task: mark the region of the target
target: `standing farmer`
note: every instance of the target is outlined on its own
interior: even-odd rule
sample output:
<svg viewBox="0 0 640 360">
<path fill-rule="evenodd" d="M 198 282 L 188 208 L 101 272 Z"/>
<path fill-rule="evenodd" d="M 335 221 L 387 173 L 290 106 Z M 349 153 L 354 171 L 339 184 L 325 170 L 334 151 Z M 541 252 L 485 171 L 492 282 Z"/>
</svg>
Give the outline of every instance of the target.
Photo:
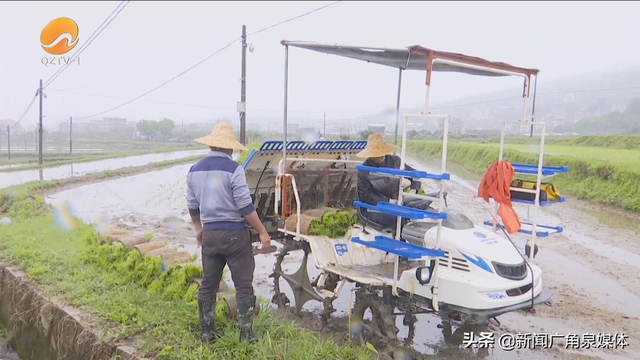
<svg viewBox="0 0 640 360">
<path fill-rule="evenodd" d="M 233 128 L 229 123 L 224 122 L 216 125 L 211 134 L 194 140 L 210 147 L 211 151 L 207 156 L 190 168 L 187 178 L 187 204 L 192 221 L 196 228 L 198 245 L 202 246 L 203 281 L 197 296 L 200 322 L 203 342 L 212 342 L 216 336 L 222 335 L 216 330 L 215 321 L 216 295 L 225 265 L 229 266 L 236 292 L 240 326 L 240 341 L 244 343 L 252 343 L 258 340 L 252 329 L 255 298 L 252 283 L 255 264 L 251 242 L 251 235 L 247 223 L 258 231 L 263 250 L 268 249 L 270 245 L 270 237 L 260 220 L 255 210 L 246 181 L 244 169 L 231 158 L 233 150 L 247 150 L 244 146 L 235 140 Z"/>
</svg>

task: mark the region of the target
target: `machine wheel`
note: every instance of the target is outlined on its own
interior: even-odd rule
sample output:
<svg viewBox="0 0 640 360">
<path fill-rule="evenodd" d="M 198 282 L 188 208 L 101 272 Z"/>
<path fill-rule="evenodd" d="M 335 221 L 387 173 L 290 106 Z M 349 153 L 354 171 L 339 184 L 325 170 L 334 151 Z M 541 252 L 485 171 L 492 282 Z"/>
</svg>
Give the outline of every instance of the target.
<svg viewBox="0 0 640 360">
<path fill-rule="evenodd" d="M 397 336 L 399 330 L 395 324 L 395 319 L 392 306 L 384 303 L 384 301 L 373 292 L 360 290 L 357 294 L 356 300 L 351 319 L 350 330 L 355 343 L 361 345 L 367 342 L 371 343 L 378 351 L 389 348 L 396 348 L 399 342 Z M 365 313 L 367 309 L 371 310 L 372 315 L 370 320 L 365 320 Z"/>
<path fill-rule="evenodd" d="M 217 297 L 218 301 L 221 300 L 224 302 L 228 310 L 227 317 L 229 319 L 236 319 L 238 312 L 237 308 L 237 304 L 235 296 L 227 293 L 222 294 L 218 294 Z M 258 299 L 256 297 L 256 302 L 254 308 L 254 316 L 258 316 L 260 312 L 260 304 Z"/>
<path fill-rule="evenodd" d="M 217 299 L 218 297 L 218 301 L 222 300 L 226 306 L 228 311 L 227 315 L 226 313 L 228 319 L 235 319 L 237 316 L 237 303 L 234 295 L 230 295 L 226 293 L 224 294 L 218 294 Z"/>
<path fill-rule="evenodd" d="M 335 298 L 321 296 L 314 288 L 317 283 L 317 279 L 313 284 L 310 280 L 307 268 L 310 245 L 306 242 L 293 241 L 286 244 L 277 255 L 277 259 L 274 268 L 274 273 L 269 276 L 274 278 L 274 295 L 272 298 L 272 302 L 278 305 L 278 308 L 292 310 L 295 315 L 300 316 L 302 308 L 308 301 L 315 300 L 323 303 L 324 307 L 323 320 L 327 321 L 331 313 L 335 311 L 333 308 L 332 303 Z M 285 257 L 291 252 L 299 249 L 303 249 L 303 256 L 300 266 L 296 272 L 292 274 L 285 273 L 282 269 L 282 263 Z M 293 304 L 281 287 L 280 278 L 286 280 L 293 294 Z"/>
</svg>

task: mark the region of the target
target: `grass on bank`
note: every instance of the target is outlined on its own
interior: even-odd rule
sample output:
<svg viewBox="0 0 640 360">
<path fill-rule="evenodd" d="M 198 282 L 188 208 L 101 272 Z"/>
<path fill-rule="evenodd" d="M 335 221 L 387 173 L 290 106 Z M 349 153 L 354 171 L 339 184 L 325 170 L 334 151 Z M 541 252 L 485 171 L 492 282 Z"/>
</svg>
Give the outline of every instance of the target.
<svg viewBox="0 0 640 360">
<path fill-rule="evenodd" d="M 0 172 L 13 172 L 33 169 L 53 167 L 71 164 L 121 158 L 125 157 L 169 152 L 195 150 L 199 149 L 193 147 L 192 144 L 184 145 L 178 144 L 172 145 L 162 144 L 165 146 L 146 148 L 145 150 L 133 151 L 125 151 L 94 154 L 88 153 L 82 153 L 70 155 L 66 154 L 54 154 L 43 157 L 43 165 L 33 164 L 28 164 L 38 161 L 37 155 L 29 154 L 19 154 L 16 156 L 12 155 L 12 161 L 8 162 L 0 157 L 0 165 L 17 164 L 25 164 L 25 165 L 2 169 L 0 167 Z M 259 149 L 262 144 L 258 142 L 253 142 L 247 148 L 250 150 L 241 153 L 238 162 L 242 164 L 252 149 Z M 200 146 L 204 151 L 206 147 Z"/>
<path fill-rule="evenodd" d="M 588 160 L 595 162 L 608 162 L 623 167 L 636 168 L 640 168 L 640 149 L 625 149 L 613 148 L 595 147 L 572 145 L 545 145 L 544 150 L 545 155 L 552 156 L 563 156 Z M 504 144 L 505 149 L 514 150 L 524 153 L 528 153 L 535 156 L 539 155 L 539 142 L 530 144 Z M 499 149 L 499 144 L 482 144 L 482 146 L 490 146 Z"/>
<path fill-rule="evenodd" d="M 545 155 L 544 166 L 569 166 L 569 172 L 543 180 L 557 185 L 561 193 L 570 194 L 597 203 L 615 206 L 629 211 L 640 212 L 640 169 L 614 163 L 569 156 L 555 156 Z M 498 160 L 499 148 L 480 144 L 464 143 L 449 143 L 447 156 L 448 162 L 455 163 L 463 166 L 469 171 L 476 174 L 484 174 L 487 166 Z M 409 141 L 407 145 L 410 154 L 424 160 L 441 157 L 442 143 L 434 141 Z M 536 165 L 538 160 L 537 155 L 507 148 L 504 153 L 504 159 L 510 163 L 529 164 Z M 528 179 L 532 178 L 516 174 L 517 178 Z"/>
<path fill-rule="evenodd" d="M 558 137 L 546 137 L 545 141 L 545 145 L 572 146 L 597 147 L 621 149 L 640 149 L 640 136 L 636 135 L 597 135 L 595 136 Z M 512 144 L 528 144 L 532 142 L 532 138 L 528 137 L 505 137 L 505 143 Z M 499 143 L 500 141 L 499 136 L 486 141 L 488 143 Z M 533 140 L 535 142 L 535 134 Z"/>
<path fill-rule="evenodd" d="M 141 257 L 134 251 L 129 251 L 119 246 L 99 245 L 97 234 L 93 228 L 78 221 L 54 215 L 52 210 L 38 194 L 43 190 L 61 186 L 59 181 L 29 183 L 0 191 L 0 214 L 13 219 L 10 225 L 0 227 L 0 260 L 23 269 L 38 288 L 69 302 L 99 319 L 98 325 L 106 330 L 104 341 L 134 339 L 142 356 L 156 356 L 161 359 L 368 359 L 371 353 L 366 348 L 341 345 L 323 339 L 293 323 L 275 319 L 273 313 L 265 308 L 255 320 L 254 327 L 260 338 L 259 343 L 249 346 L 238 343 L 239 329 L 236 321 L 225 321 L 221 312 L 218 320 L 226 334 L 212 346 L 200 343 L 197 304 L 194 297 L 198 287 L 189 280 L 200 275 L 201 270 L 193 267 L 162 269 L 160 261 Z"/>
</svg>

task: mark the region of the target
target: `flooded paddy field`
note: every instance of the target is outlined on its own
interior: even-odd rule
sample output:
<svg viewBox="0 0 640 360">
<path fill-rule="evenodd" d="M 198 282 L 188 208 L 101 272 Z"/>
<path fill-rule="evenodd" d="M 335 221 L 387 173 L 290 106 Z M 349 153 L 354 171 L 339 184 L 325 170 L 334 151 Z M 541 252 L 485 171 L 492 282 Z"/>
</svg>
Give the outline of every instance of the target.
<svg viewBox="0 0 640 360">
<path fill-rule="evenodd" d="M 94 172 L 98 172 L 118 169 L 126 167 L 146 165 L 151 163 L 177 159 L 200 155 L 205 155 L 209 150 L 195 150 L 150 154 L 118 158 L 64 165 L 41 169 L 8 172 L 0 174 L 0 188 L 4 188 L 32 181 L 40 181 L 57 180 L 79 176 Z"/>
<path fill-rule="evenodd" d="M 488 331 L 496 331 L 496 341 L 500 334 L 535 333 L 581 337 L 585 334 L 626 334 L 629 346 L 625 348 L 575 348 L 562 337 L 555 339 L 553 349 L 522 349 L 510 351 L 501 350 L 496 342 L 494 349 L 482 349 L 476 352 L 461 346 L 464 328 L 450 336 L 437 326 L 442 323 L 439 317 L 429 314 L 417 315 L 415 334 L 408 345 L 428 358 L 451 359 L 607 359 L 638 359 L 635 348 L 640 338 L 640 279 L 637 274 L 640 267 L 640 243 L 638 222 L 633 222 L 625 229 L 609 226 L 607 217 L 622 217 L 622 213 L 609 215 L 593 205 L 571 199 L 566 203 L 543 209 L 539 213 L 540 224 L 564 227 L 565 232 L 536 240 L 540 248 L 536 261 L 544 271 L 543 282 L 554 294 L 549 305 L 539 305 L 534 313 L 522 312 L 505 314 L 499 317 L 500 324 L 493 325 Z M 195 232 L 190 222 L 185 203 L 186 175 L 191 164 L 186 164 L 151 172 L 76 187 L 48 196 L 45 201 L 69 211 L 86 223 L 105 224 L 109 223 L 129 229 L 132 233 L 153 233 L 156 240 L 167 241 L 169 245 L 199 256 L 199 250 L 195 244 Z M 305 305 L 302 324 L 327 336 L 344 339 L 348 334 L 348 315 L 351 304 L 351 287 L 346 285 L 339 298 L 334 302 L 335 312 L 327 327 L 321 328 L 319 316 L 323 306 L 312 300 Z M 477 184 L 454 177 L 446 186 L 449 207 L 458 208 L 478 224 L 490 219 L 493 207 L 477 197 Z M 257 295 L 269 300 L 273 295 L 273 279 L 268 277 L 273 271 L 276 256 L 272 254 L 256 254 L 255 284 Z M 297 250 L 286 257 L 282 266 L 286 273 L 293 273 L 298 269 L 302 252 Z M 410 330 L 403 323 L 403 317 L 399 315 L 396 319 L 400 339 L 404 339 Z M 523 249 L 527 236 L 520 233 L 511 237 L 518 248 Z M 312 280 L 319 273 L 310 255 L 308 270 Z M 514 205 L 519 214 L 527 214 L 526 206 Z"/>
</svg>

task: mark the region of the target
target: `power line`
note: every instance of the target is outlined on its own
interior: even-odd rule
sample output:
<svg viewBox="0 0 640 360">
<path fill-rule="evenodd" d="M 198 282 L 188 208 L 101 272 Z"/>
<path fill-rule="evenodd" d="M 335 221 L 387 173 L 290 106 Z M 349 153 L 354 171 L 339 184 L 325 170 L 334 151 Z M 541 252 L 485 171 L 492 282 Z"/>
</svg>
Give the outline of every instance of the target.
<svg viewBox="0 0 640 360">
<path fill-rule="evenodd" d="M 82 89 L 102 85 L 122 81 L 148 74 L 161 70 L 181 64 L 203 56 L 207 56 L 209 54 L 204 54 L 197 56 L 175 63 L 158 68 L 145 72 L 118 79 L 104 82 L 77 87 L 70 88 L 63 91 Z"/>
<path fill-rule="evenodd" d="M 124 8 L 123 3 L 126 7 L 125 1 L 122 1 L 107 17 L 96 29 L 83 44 L 77 50 L 67 63 L 52 75 L 53 76 L 44 82 L 43 88 L 46 87 L 66 69 L 92 42 L 110 23 L 116 17 L 112 18 L 115 13 L 120 11 Z M 108 19 L 113 19 L 111 21 Z M 109 21 L 109 23 L 106 22 Z"/>
<path fill-rule="evenodd" d="M 77 117 L 77 119 L 84 119 L 100 115 L 119 108 L 127 105 L 132 102 L 137 100 L 158 89 L 188 72 L 211 58 L 221 52 L 225 50 L 242 38 L 239 37 L 234 40 L 225 46 L 199 62 L 177 75 L 163 83 L 148 91 L 122 104 L 104 111 L 92 115 L 80 117 Z M 259 33 L 270 29 L 280 25 L 308 15 L 315 12 L 336 4 L 343 0 L 327 5 L 325 5 L 316 9 L 281 22 L 264 28 L 250 34 L 251 35 Z"/>
<path fill-rule="evenodd" d="M 215 106 L 195 104 L 189 104 L 149 100 L 139 100 L 145 102 L 188 107 L 196 107 L 227 110 L 235 110 L 232 108 L 219 106 Z M 468 106 L 482 104 L 499 101 L 522 99 L 519 95 L 514 97 L 511 97 L 461 104 L 439 107 L 433 107 L 432 110 L 436 110 Z M 106 95 L 95 94 L 58 89 L 49 89 L 52 91 L 89 96 L 126 100 L 130 102 L 134 101 L 135 99 Z M 640 87 L 629 87 L 625 88 L 605 89 L 580 90 L 572 91 L 538 93 L 538 95 L 561 94 L 569 92 L 589 92 L 612 91 L 623 90 L 640 89 Z M 381 111 L 360 111 L 355 110 L 351 111 L 329 111 L 329 113 L 336 114 L 361 114 L 378 113 Z M 288 110 L 292 113 L 300 113 L 317 114 L 324 113 L 326 110 Z M 251 111 L 264 112 L 281 112 L 281 109 L 251 109 Z"/>
<path fill-rule="evenodd" d="M 248 34 L 246 37 L 251 36 L 278 26 L 295 20 L 311 14 L 313 13 L 338 4 L 342 2 L 344 0 L 340 0 L 335 2 L 315 9 L 308 12 L 289 19 L 283 21 L 278 23 Z"/>
<path fill-rule="evenodd" d="M 110 23 L 120 12 L 127 5 L 129 1 L 122 1 L 118 6 L 103 22 L 90 37 L 91 40 L 87 42 L 80 47 L 74 54 L 73 59 L 77 58 L 88 46 Z M 15 126 L 21 122 L 24 118 L 35 102 L 38 97 L 39 88 L 29 104 L 26 109 L 13 126 Z M 71 58 L 70 61 L 57 71 L 47 82 L 47 86 L 69 66 L 72 62 Z M 105 27 L 99 32 L 98 31 L 106 22 L 118 9 L 120 9 L 113 19 L 107 23 Z M 121 7 L 124 3 L 124 5 L 121 9 Z"/>
<path fill-rule="evenodd" d="M 38 96 L 38 90 L 36 90 L 36 93 L 29 104 L 26 109 L 13 126 L 15 127 L 15 125 L 19 124 L 21 121 L 26 115 L 31 108 Z"/>
<path fill-rule="evenodd" d="M 463 104 L 453 105 L 448 106 L 436 107 L 430 108 L 433 110 L 447 109 L 450 108 L 461 107 L 474 105 L 483 104 L 490 102 L 502 101 L 516 99 L 520 99 L 523 97 L 519 96 L 514 96 L 516 97 L 510 97 L 506 98 L 489 100 Z"/>
<path fill-rule="evenodd" d="M 205 54 L 194 57 L 175 63 L 142 73 L 130 76 L 123 78 L 100 83 L 71 88 L 64 90 L 75 90 L 87 88 L 126 80 L 144 75 L 151 73 L 181 64 L 206 55 L 208 54 Z M 336 5 L 344 0 L 340 0 L 335 2 L 313 10 L 304 14 L 295 17 L 291 19 L 286 20 L 279 23 L 249 34 L 247 36 L 255 35 L 256 34 L 270 29 L 277 26 L 294 20 L 329 7 Z"/>
<path fill-rule="evenodd" d="M 195 104 L 186 104 L 162 101 L 146 100 L 139 100 L 145 102 L 179 106 L 196 107 L 229 110 L 235 110 L 235 108 L 215 106 Z M 123 100 L 132 101 L 133 99 L 115 96 L 95 94 L 56 89 L 50 89 L 50 91 L 73 94 L 107 98 L 119 99 Z M 358 114 L 373 113 L 377 113 L 380 111 L 357 111 L 329 111 L 327 112 L 332 114 L 345 113 L 353 113 Z M 289 112 L 298 113 L 323 113 L 328 111 L 322 110 L 315 111 L 311 110 L 307 111 L 301 110 L 289 110 Z M 251 109 L 251 111 L 266 112 L 281 112 L 281 109 Z"/>
<path fill-rule="evenodd" d="M 112 12 L 100 25 L 93 33 L 89 38 L 74 54 L 65 65 L 58 70 L 54 75 L 43 84 L 43 89 L 47 87 L 60 75 L 78 58 L 80 54 L 86 50 L 97 37 L 101 34 L 129 3 L 129 1 L 122 1 Z"/>
<path fill-rule="evenodd" d="M 225 107 L 219 107 L 206 105 L 192 104 L 185 104 L 169 102 L 149 100 L 139 100 L 145 102 L 162 104 L 182 106 L 199 107 L 217 109 L 221 109 L 232 110 L 231 108 Z M 54 89 L 49 90 L 64 93 L 76 94 L 90 96 L 108 98 L 132 101 L 133 99 L 115 96 L 94 94 L 88 93 L 70 91 L 66 90 Z"/>
<path fill-rule="evenodd" d="M 543 95 L 554 94 L 578 93 L 599 92 L 604 91 L 608 91 L 629 90 L 635 90 L 640 89 L 640 87 L 624 87 L 626 88 L 621 88 L 601 89 L 581 90 L 572 90 L 564 91 L 550 92 L 542 93 Z"/>
<path fill-rule="evenodd" d="M 77 119 L 83 119 L 92 117 L 103 114 L 110 111 L 117 109 L 145 96 L 150 93 L 164 86 L 170 82 L 178 78 L 206 61 L 229 47 L 233 44 L 240 40 L 240 36 L 225 46 L 199 62 L 177 75 L 161 84 L 146 92 L 124 103 L 104 111 L 88 116 L 81 117 L 77 117 Z"/>
</svg>

